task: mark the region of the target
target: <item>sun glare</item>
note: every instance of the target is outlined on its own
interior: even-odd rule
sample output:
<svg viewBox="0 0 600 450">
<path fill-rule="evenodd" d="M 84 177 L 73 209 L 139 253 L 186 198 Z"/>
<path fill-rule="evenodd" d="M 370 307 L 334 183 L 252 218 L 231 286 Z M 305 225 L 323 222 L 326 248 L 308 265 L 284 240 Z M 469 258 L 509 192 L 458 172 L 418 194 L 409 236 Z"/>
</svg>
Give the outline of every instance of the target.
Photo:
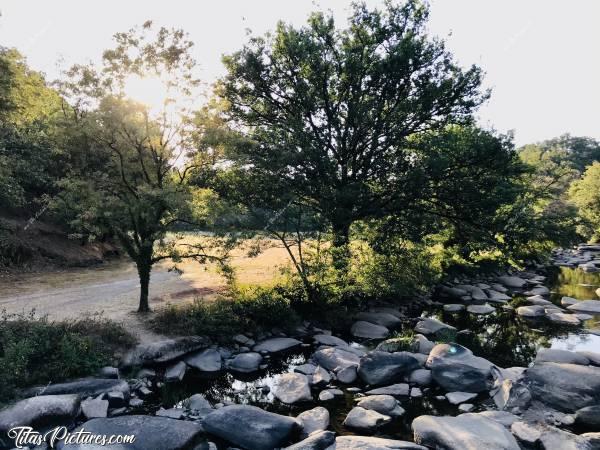
<svg viewBox="0 0 600 450">
<path fill-rule="evenodd" d="M 124 86 L 124 91 L 127 97 L 133 100 L 143 103 L 152 111 L 160 111 L 164 106 L 165 101 L 167 97 L 167 91 L 163 82 L 157 76 L 141 77 L 136 75 L 132 75 L 126 80 Z"/>
</svg>

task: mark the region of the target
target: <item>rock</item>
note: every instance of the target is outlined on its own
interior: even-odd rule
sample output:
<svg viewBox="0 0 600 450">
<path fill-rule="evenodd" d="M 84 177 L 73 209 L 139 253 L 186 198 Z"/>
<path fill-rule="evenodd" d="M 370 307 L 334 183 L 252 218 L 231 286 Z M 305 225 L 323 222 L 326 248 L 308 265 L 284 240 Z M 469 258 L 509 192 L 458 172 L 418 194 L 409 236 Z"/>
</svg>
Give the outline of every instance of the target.
<svg viewBox="0 0 600 450">
<path fill-rule="evenodd" d="M 577 326 L 581 324 L 581 320 L 577 316 L 573 314 L 559 313 L 553 313 L 548 315 L 548 319 L 553 322 L 566 325 L 570 325 Z"/>
<path fill-rule="evenodd" d="M 298 421 L 290 417 L 280 415 L 265 411 L 257 407 L 246 405 L 231 405 L 216 410 L 205 417 L 203 425 L 207 432 L 233 444 L 249 450 L 262 450 L 280 448 L 300 426 Z"/>
<path fill-rule="evenodd" d="M 185 363 L 189 366 L 197 370 L 205 372 L 219 372 L 222 368 L 222 361 L 220 352 L 215 349 L 205 349 L 198 353 L 190 355 L 185 358 Z"/>
<path fill-rule="evenodd" d="M 289 351 L 300 346 L 303 343 L 300 341 L 295 339 L 282 337 L 273 338 L 260 342 L 253 347 L 253 351 L 261 353 L 263 352 L 272 353 L 279 353 Z"/>
<path fill-rule="evenodd" d="M 411 350 L 413 346 L 413 342 L 408 342 L 406 338 L 399 337 L 395 338 L 387 339 L 381 342 L 377 345 L 375 349 L 377 351 L 390 352 L 395 352 Z"/>
<path fill-rule="evenodd" d="M 437 344 L 430 353 L 426 365 L 432 372 L 432 376 L 435 381 L 446 390 L 451 391 L 472 392 L 476 393 L 489 390 L 492 382 L 492 375 L 491 371 L 493 364 L 483 358 L 474 356 L 471 351 L 457 344 Z"/>
<path fill-rule="evenodd" d="M 364 393 L 367 395 L 389 395 L 397 397 L 405 397 L 409 396 L 410 388 L 408 384 L 404 383 L 398 383 L 400 384 L 389 385 L 391 386 L 382 387 L 370 390 Z"/>
<path fill-rule="evenodd" d="M 19 401 L 12 405 L 0 410 L 0 437 L 10 429 L 17 426 L 34 426 L 42 423 L 52 425 L 61 424 L 61 422 L 75 419 L 79 413 L 80 407 L 80 399 L 78 395 L 40 395 L 40 396 L 29 398 Z"/>
<path fill-rule="evenodd" d="M 567 309 L 575 311 L 586 312 L 584 313 L 600 314 L 600 300 L 583 300 L 585 301 L 580 301 L 572 305 L 567 307 Z"/>
<path fill-rule="evenodd" d="M 159 449 L 164 450 L 184 450 L 192 447 L 199 439 L 203 433 L 202 425 L 192 422 L 154 416 L 133 415 L 108 418 L 100 418 L 89 420 L 73 431 L 76 432 L 82 430 L 97 435 L 111 436 L 116 435 L 135 435 L 135 441 L 126 445 L 108 446 L 106 448 L 137 450 Z M 62 441 L 57 448 L 68 450 L 87 450 L 103 447 L 86 444 L 75 444 L 63 445 Z"/>
<path fill-rule="evenodd" d="M 466 413 L 471 412 L 475 407 L 475 405 L 467 403 L 463 403 L 458 406 L 458 410 L 461 412 Z"/>
<path fill-rule="evenodd" d="M 101 418 L 107 417 L 109 402 L 108 400 L 104 400 L 91 398 L 89 398 L 81 402 L 81 409 L 86 419 Z"/>
<path fill-rule="evenodd" d="M 127 400 L 125 397 L 124 393 L 121 391 L 111 391 L 106 394 L 106 399 L 109 403 L 109 407 L 112 408 L 116 408 L 125 406 L 127 404 Z"/>
<path fill-rule="evenodd" d="M 331 376 L 329 372 L 324 369 L 320 366 L 318 366 L 312 376 L 312 380 L 311 384 L 315 386 L 326 385 L 330 383 L 332 377 Z"/>
<path fill-rule="evenodd" d="M 525 299 L 530 303 L 535 305 L 550 306 L 555 306 L 552 302 L 546 299 L 539 295 L 536 295 L 528 297 Z"/>
<path fill-rule="evenodd" d="M 581 321 L 587 321 L 593 319 L 594 317 L 593 315 L 582 313 L 578 313 L 573 315 L 576 317 Z"/>
<path fill-rule="evenodd" d="M 350 384 L 355 382 L 357 378 L 357 368 L 354 366 L 350 366 L 342 369 L 337 372 L 336 375 L 338 381 L 345 384 Z"/>
<path fill-rule="evenodd" d="M 199 411 L 207 409 L 212 409 L 212 405 L 210 403 L 203 394 L 197 393 L 188 398 L 186 402 L 187 404 L 187 408 L 192 411 Z"/>
<path fill-rule="evenodd" d="M 329 335 L 319 334 L 312 337 L 316 344 L 318 344 L 327 346 L 346 347 L 348 346 L 347 342 L 337 337 Z"/>
<path fill-rule="evenodd" d="M 441 286 L 440 289 L 440 294 L 444 297 L 456 299 L 460 299 L 465 296 L 469 294 L 469 293 L 466 289 L 458 288 L 460 287 L 455 287 Z"/>
<path fill-rule="evenodd" d="M 121 367 L 126 367 L 144 366 L 161 364 L 175 360 L 189 353 L 200 350 L 208 345 L 205 338 L 197 336 L 190 336 L 164 340 L 147 344 L 141 344 L 126 354 L 121 363 Z"/>
<path fill-rule="evenodd" d="M 322 402 L 333 400 L 335 397 L 333 393 L 328 390 L 324 390 L 319 393 L 319 401 L 324 401 Z"/>
<path fill-rule="evenodd" d="M 302 432 L 304 437 L 305 437 L 316 431 L 326 430 L 328 428 L 330 419 L 329 411 L 325 408 L 319 406 L 303 412 L 296 417 L 302 425 Z"/>
<path fill-rule="evenodd" d="M 576 299 L 571 297 L 565 296 L 564 295 L 561 299 L 561 304 L 564 306 L 570 306 L 579 302 L 580 301 Z"/>
<path fill-rule="evenodd" d="M 410 397 L 413 398 L 420 398 L 424 395 L 423 394 L 420 388 L 416 387 L 412 387 L 410 390 Z"/>
<path fill-rule="evenodd" d="M 339 450 L 410 450 L 428 450 L 424 447 L 411 442 L 363 436 L 338 436 L 335 441 L 335 445 L 332 449 Z"/>
<path fill-rule="evenodd" d="M 498 292 L 497 290 L 489 289 L 487 291 L 488 296 L 488 300 L 489 302 L 500 303 L 504 303 L 511 300 L 513 298 L 508 295 L 502 292 Z"/>
<path fill-rule="evenodd" d="M 352 325 L 351 330 L 351 334 L 356 337 L 364 338 L 369 339 L 385 339 L 389 335 L 389 331 L 386 327 L 378 325 L 363 321 L 357 321 Z"/>
<path fill-rule="evenodd" d="M 392 396 L 388 395 L 373 395 L 365 397 L 359 399 L 357 405 L 358 406 L 365 409 L 372 410 L 384 415 L 394 417 L 399 417 L 405 414 L 405 410 L 401 407 L 399 402 Z"/>
<path fill-rule="evenodd" d="M 331 446 L 335 444 L 335 433 L 328 431 L 321 431 L 313 434 L 304 440 L 295 444 L 285 448 L 284 450 L 326 450 Z"/>
<path fill-rule="evenodd" d="M 444 311 L 450 313 L 454 313 L 462 311 L 465 309 L 465 306 L 461 304 L 446 304 L 442 307 Z"/>
<path fill-rule="evenodd" d="M 259 370 L 260 365 L 262 362 L 262 357 L 259 353 L 253 352 L 246 353 L 242 353 L 237 355 L 228 361 L 228 368 L 233 371 L 243 373 L 250 373 Z"/>
<path fill-rule="evenodd" d="M 516 415 L 506 411 L 483 411 L 478 414 L 495 421 L 499 423 L 508 428 L 516 421 L 520 420 L 520 417 Z"/>
<path fill-rule="evenodd" d="M 508 288 L 515 289 L 522 289 L 527 285 L 527 281 L 522 278 L 514 276 L 501 276 L 496 279 L 499 283 Z"/>
<path fill-rule="evenodd" d="M 320 365 L 326 369 L 332 371 L 337 371 L 350 366 L 359 366 L 360 359 L 356 354 L 344 349 L 336 347 L 331 347 L 319 350 L 313 354 L 313 359 Z"/>
<path fill-rule="evenodd" d="M 424 335 L 420 334 L 415 334 L 413 341 L 413 350 L 418 353 L 428 355 L 433 348 L 436 344 L 428 339 Z"/>
<path fill-rule="evenodd" d="M 535 295 L 546 296 L 550 294 L 550 292 L 548 288 L 544 286 L 539 286 L 535 287 L 529 291 L 531 295 Z"/>
<path fill-rule="evenodd" d="M 587 358 L 591 362 L 589 363 L 596 366 L 600 366 L 600 353 L 587 351 L 580 351 L 576 353 L 578 353 L 583 356 Z"/>
<path fill-rule="evenodd" d="M 454 417 L 445 416 L 441 417 L 426 415 L 417 417 L 412 423 L 415 442 L 429 447 L 450 450 L 477 450 L 481 449 L 492 450 L 519 450 L 520 448 L 512 434 L 500 423 L 475 413 L 467 413 Z"/>
<path fill-rule="evenodd" d="M 305 375 L 297 373 L 285 373 L 277 376 L 276 377 L 271 391 L 277 399 L 284 403 L 291 404 L 304 401 L 311 401 L 312 397 L 309 385 L 308 379 Z"/>
<path fill-rule="evenodd" d="M 161 408 L 156 412 L 156 416 L 163 417 L 165 417 L 178 420 L 183 418 L 185 415 L 183 410 L 179 408 L 173 408 L 167 409 Z"/>
<path fill-rule="evenodd" d="M 432 335 L 438 338 L 446 339 L 447 338 L 453 338 L 457 332 L 456 328 L 434 319 L 426 318 L 418 322 L 415 328 L 416 333 L 421 333 L 425 335 Z"/>
<path fill-rule="evenodd" d="M 471 305 L 467 306 L 467 312 L 474 314 L 485 315 L 489 314 L 495 311 L 495 308 L 491 306 L 488 304 L 484 304 L 482 305 Z"/>
<path fill-rule="evenodd" d="M 110 366 L 106 366 L 101 368 L 98 372 L 99 379 L 100 378 L 109 378 L 118 379 L 119 377 L 119 369 L 115 367 Z"/>
<path fill-rule="evenodd" d="M 431 371 L 427 369 L 417 369 L 410 373 L 408 381 L 419 386 L 428 386 L 432 383 L 432 378 Z"/>
<path fill-rule="evenodd" d="M 445 395 L 446 398 L 451 404 L 456 405 L 466 402 L 477 397 L 477 393 L 459 392 L 450 392 Z"/>
<path fill-rule="evenodd" d="M 589 439 L 575 435 L 575 434 L 565 432 L 556 428 L 546 427 L 542 432 L 539 439 L 541 446 L 544 450 L 593 450 L 598 447 L 591 447 Z"/>
<path fill-rule="evenodd" d="M 311 364 L 307 363 L 309 364 L 304 364 L 297 366 L 294 368 L 294 372 L 300 373 L 306 375 L 312 375 L 318 367 L 313 364 Z"/>
<path fill-rule="evenodd" d="M 366 384 L 373 385 L 379 385 L 392 383 L 399 380 L 402 376 L 411 372 L 420 366 L 419 362 L 410 352 L 400 352 L 392 353 L 373 351 L 362 357 L 358 368 L 358 375 Z"/>
<path fill-rule="evenodd" d="M 588 406 L 580 409 L 576 411 L 575 416 L 575 423 L 583 427 L 590 428 L 597 430 L 600 429 L 600 404 L 595 404 L 597 405 Z"/>
<path fill-rule="evenodd" d="M 532 397 L 529 389 L 523 384 L 506 378 L 502 383 L 493 398 L 496 405 L 500 410 L 513 410 L 515 407 L 522 411 L 526 409 L 530 405 Z"/>
<path fill-rule="evenodd" d="M 368 322 L 388 328 L 396 328 L 402 325 L 402 321 L 396 316 L 388 313 L 380 312 L 361 312 L 354 317 L 358 320 Z"/>
<path fill-rule="evenodd" d="M 549 362 L 536 363 L 526 371 L 526 379 L 529 383 L 532 397 L 563 412 L 573 412 L 581 408 L 600 403 L 600 368 L 592 366 Z"/>
<path fill-rule="evenodd" d="M 528 306 L 521 306 L 516 309 L 517 314 L 524 317 L 541 317 L 545 315 L 545 309 L 543 305 L 530 305 Z"/>
<path fill-rule="evenodd" d="M 119 391 L 123 393 L 125 398 L 129 398 L 129 384 L 124 380 L 92 378 L 81 378 L 69 382 L 53 384 L 26 389 L 22 395 L 26 396 L 49 395 L 78 394 L 82 397 L 96 397 L 101 394 L 104 394 L 111 391 Z"/>
<path fill-rule="evenodd" d="M 528 424 L 521 421 L 516 421 L 511 426 L 511 432 L 521 441 L 525 443 L 530 445 L 534 445 L 538 441 L 541 436 L 541 431 Z"/>
<path fill-rule="evenodd" d="M 370 432 L 392 421 L 391 417 L 384 415 L 372 410 L 368 410 L 361 407 L 354 407 L 348 414 L 343 423 L 346 427 L 362 431 Z"/>
<path fill-rule="evenodd" d="M 175 364 L 167 368 L 165 372 L 165 382 L 177 382 L 182 380 L 185 375 L 187 369 L 187 365 L 184 361 L 180 361 Z"/>
<path fill-rule="evenodd" d="M 589 365 L 590 362 L 588 358 L 578 353 L 565 350 L 547 348 L 543 348 L 538 351 L 535 361 L 536 363 L 545 362 L 551 362 L 573 364 L 585 365 Z"/>
</svg>

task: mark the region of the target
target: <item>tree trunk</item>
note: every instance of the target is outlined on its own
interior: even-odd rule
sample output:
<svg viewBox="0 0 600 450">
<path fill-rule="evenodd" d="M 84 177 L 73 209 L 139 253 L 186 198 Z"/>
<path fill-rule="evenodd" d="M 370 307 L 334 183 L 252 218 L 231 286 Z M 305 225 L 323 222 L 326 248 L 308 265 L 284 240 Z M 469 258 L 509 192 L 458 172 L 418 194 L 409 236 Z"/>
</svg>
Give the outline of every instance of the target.
<svg viewBox="0 0 600 450">
<path fill-rule="evenodd" d="M 348 270 L 350 255 L 350 248 L 349 246 L 350 242 L 349 237 L 350 227 L 350 223 L 342 222 L 332 223 L 333 241 L 332 243 L 334 252 L 334 267 L 338 270 L 345 272 Z"/>
<path fill-rule="evenodd" d="M 140 259 L 137 263 L 137 268 L 139 276 L 140 286 L 140 296 L 139 303 L 138 312 L 143 313 L 150 311 L 149 304 L 149 287 L 150 277 L 152 265 L 150 259 L 144 258 L 144 260 Z"/>
</svg>

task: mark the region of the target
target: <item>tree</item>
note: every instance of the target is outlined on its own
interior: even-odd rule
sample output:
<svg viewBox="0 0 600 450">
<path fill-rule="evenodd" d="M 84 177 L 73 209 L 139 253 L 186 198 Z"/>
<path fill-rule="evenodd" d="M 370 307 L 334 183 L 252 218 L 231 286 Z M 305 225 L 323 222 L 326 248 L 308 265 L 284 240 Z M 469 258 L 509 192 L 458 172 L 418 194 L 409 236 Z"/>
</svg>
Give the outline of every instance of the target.
<svg viewBox="0 0 600 450">
<path fill-rule="evenodd" d="M 457 67 L 442 41 L 428 37 L 425 28 L 429 9 L 418 1 L 412 0 L 400 5 L 387 2 L 384 10 L 368 10 L 364 4 L 354 5 L 347 29 L 338 30 L 332 17 L 319 12 L 311 15 L 306 26 L 297 29 L 281 22 L 273 35 L 252 38 L 242 50 L 223 58 L 228 73 L 218 84 L 216 92 L 225 102 L 224 116 L 230 127 L 247 138 L 230 154 L 243 175 L 260 181 L 257 186 L 276 186 L 292 194 L 296 200 L 327 220 L 333 234 L 333 245 L 347 255 L 350 227 L 356 221 L 389 214 L 390 203 L 399 204 L 398 185 L 403 187 L 400 197 L 408 198 L 419 193 L 409 194 L 414 154 L 407 142 L 415 134 L 442 129 L 449 123 L 468 123 L 473 110 L 487 97 L 479 89 L 482 76 L 481 70 L 474 66 L 466 70 Z"/>
<path fill-rule="evenodd" d="M 569 189 L 569 196 L 571 200 L 579 209 L 579 214 L 585 223 L 584 227 L 584 231 L 588 238 L 596 240 L 600 239 L 600 162 L 595 162 L 587 168 L 582 178 L 574 182 Z"/>
<path fill-rule="evenodd" d="M 216 251 L 212 245 L 183 243 L 166 239 L 167 233 L 182 222 L 193 222 L 196 218 L 192 207 L 194 191 L 187 182 L 191 173 L 198 168 L 199 158 L 193 158 L 194 149 L 188 109 L 180 103 L 190 97 L 198 83 L 194 75 L 195 63 L 190 54 L 192 44 L 181 30 L 159 29 L 154 35 L 151 22 L 146 22 L 143 27 L 114 35 L 117 46 L 104 52 L 101 67 L 74 66 L 61 86 L 71 106 L 70 117 L 74 130 L 69 140 L 77 152 L 82 145 L 85 160 L 75 173 L 62 183 L 63 192 L 56 208 L 71 212 L 72 226 L 94 237 L 107 233 L 114 235 L 137 266 L 140 282 L 139 312 L 149 312 L 148 293 L 152 265 L 165 259 L 195 258 L 201 262 L 209 260 L 224 262 L 226 247 Z M 159 76 L 168 95 L 156 114 L 148 106 L 127 98 L 124 88 L 130 76 Z"/>
</svg>

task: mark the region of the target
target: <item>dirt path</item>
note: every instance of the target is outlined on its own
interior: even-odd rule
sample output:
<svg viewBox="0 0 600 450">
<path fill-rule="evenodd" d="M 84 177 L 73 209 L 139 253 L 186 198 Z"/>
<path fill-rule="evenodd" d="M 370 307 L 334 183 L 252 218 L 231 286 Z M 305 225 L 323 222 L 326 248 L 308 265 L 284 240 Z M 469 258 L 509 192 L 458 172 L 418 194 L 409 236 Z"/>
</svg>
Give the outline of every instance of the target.
<svg viewBox="0 0 600 450">
<path fill-rule="evenodd" d="M 147 329 L 143 321 L 136 312 L 139 293 L 138 277 L 134 264 L 124 261 L 114 261 L 95 267 L 34 274 L 11 275 L 0 278 L 0 310 L 5 310 L 9 313 L 29 312 L 34 308 L 39 315 L 45 315 L 54 320 L 80 317 L 87 314 L 102 313 L 103 316 L 122 323 L 143 342 L 158 340 L 162 337 Z M 150 308 L 155 310 L 169 303 L 189 302 L 196 297 L 210 299 L 225 287 L 224 280 L 212 269 L 193 262 L 188 262 L 177 266 L 183 269 L 183 274 L 169 270 L 173 265 L 167 263 L 156 266 L 152 273 L 150 287 Z M 285 255 L 278 249 L 272 249 L 256 258 L 238 257 L 234 262 L 240 282 L 255 283 L 271 279 L 275 276 L 280 265 L 286 263 Z"/>
</svg>

